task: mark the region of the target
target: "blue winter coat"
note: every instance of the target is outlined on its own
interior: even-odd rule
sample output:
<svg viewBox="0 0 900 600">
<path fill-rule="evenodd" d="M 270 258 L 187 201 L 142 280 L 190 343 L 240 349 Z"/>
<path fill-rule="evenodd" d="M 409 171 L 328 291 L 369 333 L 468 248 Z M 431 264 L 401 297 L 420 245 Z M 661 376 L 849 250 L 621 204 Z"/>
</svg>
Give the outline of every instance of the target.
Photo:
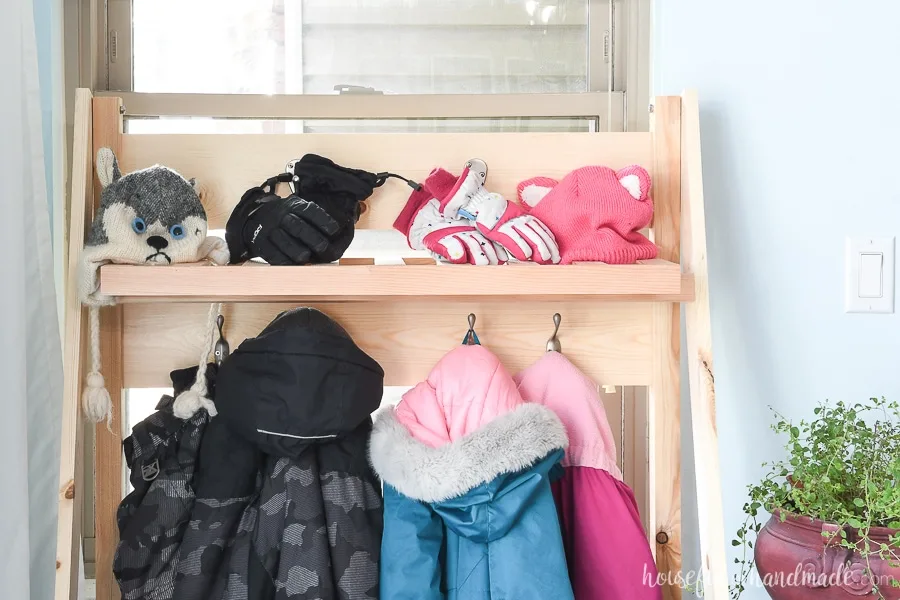
<svg viewBox="0 0 900 600">
<path fill-rule="evenodd" d="M 385 409 L 377 417 L 370 444 L 370 458 L 384 485 L 384 521 L 380 570 L 381 600 L 573 600 L 558 517 L 550 485 L 551 470 L 557 468 L 567 442 L 564 428 L 554 413 L 543 406 L 523 404 L 501 364 L 480 346 L 462 346 L 448 362 L 455 368 L 445 371 L 440 362 L 428 380 L 408 393 L 397 407 Z M 456 373 L 465 373 L 466 385 L 460 386 Z M 451 440 L 438 444 L 440 436 L 448 436 Z M 463 406 L 459 393 L 467 389 Z"/>
</svg>

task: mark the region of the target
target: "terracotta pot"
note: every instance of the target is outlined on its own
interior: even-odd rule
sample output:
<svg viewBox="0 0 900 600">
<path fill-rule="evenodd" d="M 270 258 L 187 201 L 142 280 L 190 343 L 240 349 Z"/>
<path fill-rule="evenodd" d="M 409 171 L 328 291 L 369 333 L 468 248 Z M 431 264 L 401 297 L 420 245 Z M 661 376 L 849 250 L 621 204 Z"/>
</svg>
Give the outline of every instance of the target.
<svg viewBox="0 0 900 600">
<path fill-rule="evenodd" d="M 875 583 L 866 573 L 866 560 L 857 553 L 828 542 L 832 538 L 823 536 L 823 531 L 830 536 L 839 535 L 839 527 L 834 524 L 787 513 L 784 523 L 776 511 L 760 532 L 754 550 L 757 570 L 768 593 L 775 600 L 851 600 L 863 597 L 874 598 L 873 583 L 879 584 L 881 594 L 888 600 L 900 600 L 900 588 L 891 587 L 891 577 L 900 581 L 900 568 L 891 566 L 880 558 L 868 557 L 875 579 Z M 897 531 L 884 528 L 873 528 L 869 535 L 874 542 L 889 543 L 889 538 Z"/>
</svg>

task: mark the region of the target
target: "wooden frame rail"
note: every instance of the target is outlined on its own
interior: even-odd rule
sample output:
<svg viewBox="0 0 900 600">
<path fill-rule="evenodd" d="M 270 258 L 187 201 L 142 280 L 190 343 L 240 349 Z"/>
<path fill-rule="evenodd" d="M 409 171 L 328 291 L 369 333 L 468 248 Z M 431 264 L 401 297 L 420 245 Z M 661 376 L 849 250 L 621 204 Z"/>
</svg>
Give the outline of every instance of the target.
<svg viewBox="0 0 900 600">
<path fill-rule="evenodd" d="M 256 119 L 391 119 L 404 120 L 427 119 L 500 119 L 529 118 L 606 119 L 610 108 L 616 123 L 624 119 L 624 92 L 598 92 L 547 94 L 419 94 L 412 95 L 352 94 L 297 94 L 293 95 L 152 93 L 110 91 L 97 93 L 101 97 L 117 97 L 122 99 L 126 116 L 151 118 L 185 116 L 196 117 Z"/>
</svg>

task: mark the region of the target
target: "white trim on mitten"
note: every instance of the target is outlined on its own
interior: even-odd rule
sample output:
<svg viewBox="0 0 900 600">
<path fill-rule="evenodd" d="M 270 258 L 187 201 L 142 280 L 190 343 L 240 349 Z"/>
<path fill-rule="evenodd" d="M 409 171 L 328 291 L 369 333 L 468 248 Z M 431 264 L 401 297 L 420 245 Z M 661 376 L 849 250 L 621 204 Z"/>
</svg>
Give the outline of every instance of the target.
<svg viewBox="0 0 900 600">
<path fill-rule="evenodd" d="M 431 199 L 421 207 L 415 215 L 407 237 L 410 247 L 417 250 L 428 250 L 424 242 L 425 237 L 435 232 L 445 229 L 463 227 L 471 227 L 474 231 L 474 225 L 470 222 L 458 219 L 453 219 L 443 216 L 440 211 L 438 199 Z"/>
<path fill-rule="evenodd" d="M 466 262 L 477 266 L 501 264 L 501 256 L 497 251 L 498 247 L 476 230 L 454 232 L 440 239 L 438 243 L 446 248 L 451 258 L 457 261 L 467 256 L 471 258 Z"/>
<path fill-rule="evenodd" d="M 512 239 L 520 248 L 525 256 L 533 260 L 531 247 L 536 248 L 542 261 L 548 261 L 557 265 L 560 261 L 558 246 L 552 233 L 541 221 L 529 215 L 522 215 L 507 221 L 498 227 L 497 231 Z"/>
<path fill-rule="evenodd" d="M 446 216 L 452 218 L 477 218 L 484 210 L 495 210 L 496 198 L 492 198 L 492 193 L 487 191 L 484 185 L 484 180 L 474 171 L 467 168 L 455 193 L 449 199 L 445 199 L 442 213 Z M 503 200 L 503 208 L 500 212 L 501 215 L 505 209 L 505 200 L 498 193 L 497 197 Z"/>
</svg>

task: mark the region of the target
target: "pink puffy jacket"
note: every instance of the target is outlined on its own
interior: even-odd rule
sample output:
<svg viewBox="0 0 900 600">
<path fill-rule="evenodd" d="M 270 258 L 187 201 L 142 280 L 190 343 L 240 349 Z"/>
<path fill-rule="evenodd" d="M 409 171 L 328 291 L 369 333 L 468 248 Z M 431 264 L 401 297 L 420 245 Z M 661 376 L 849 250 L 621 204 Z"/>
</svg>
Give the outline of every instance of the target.
<svg viewBox="0 0 900 600">
<path fill-rule="evenodd" d="M 564 460 L 565 475 L 552 486 L 562 527 L 567 561 L 576 600 L 661 600 L 661 589 L 657 584 L 657 570 L 632 491 L 624 482 L 616 461 L 615 442 L 596 385 L 560 353 L 548 352 L 538 361 L 515 376 L 519 392 L 526 401 L 542 404 L 555 412 L 566 427 L 569 443 Z"/>
</svg>

